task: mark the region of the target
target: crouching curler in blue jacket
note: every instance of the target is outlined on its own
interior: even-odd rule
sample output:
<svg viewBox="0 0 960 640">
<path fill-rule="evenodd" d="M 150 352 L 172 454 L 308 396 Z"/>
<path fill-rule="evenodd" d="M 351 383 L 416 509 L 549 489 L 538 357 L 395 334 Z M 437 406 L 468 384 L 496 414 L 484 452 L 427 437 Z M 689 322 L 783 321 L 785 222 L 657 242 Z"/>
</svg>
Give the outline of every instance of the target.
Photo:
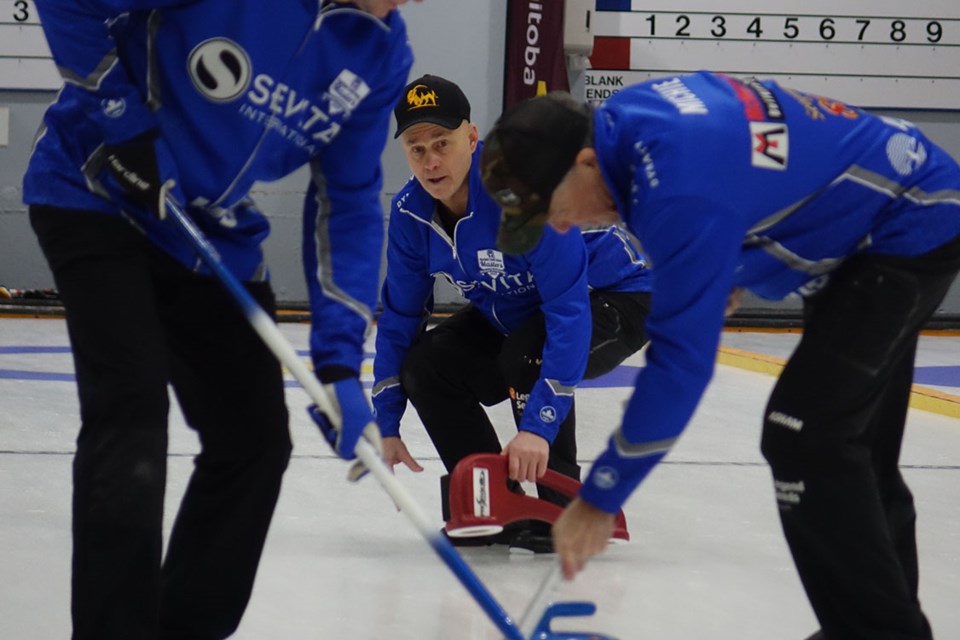
<svg viewBox="0 0 960 640">
<path fill-rule="evenodd" d="M 579 480 L 575 429 L 574 390 L 581 380 L 608 372 L 646 343 L 644 321 L 649 304 L 650 277 L 645 262 L 626 233 L 608 225 L 566 235 L 550 232 L 522 255 L 510 256 L 495 248 L 501 210 L 484 191 L 480 179 L 478 130 L 470 120 L 470 105 L 457 84 L 429 74 L 408 84 L 396 108 L 397 135 L 414 176 L 393 199 L 388 235 L 387 272 L 381 295 L 383 312 L 378 321 L 373 399 L 387 462 L 421 470 L 400 438 L 400 423 L 408 401 L 414 406 L 448 471 L 469 454 L 501 452 L 501 442 L 484 408 L 510 398 L 518 433 L 502 450 L 509 459 L 509 475 L 513 480 L 535 482 L 549 468 Z M 434 280 L 444 277 L 469 303 L 433 328 L 424 326 L 432 308 Z M 540 496 L 564 504 L 563 497 L 541 487 Z M 549 539 L 549 526 L 541 534 Z"/>
</svg>

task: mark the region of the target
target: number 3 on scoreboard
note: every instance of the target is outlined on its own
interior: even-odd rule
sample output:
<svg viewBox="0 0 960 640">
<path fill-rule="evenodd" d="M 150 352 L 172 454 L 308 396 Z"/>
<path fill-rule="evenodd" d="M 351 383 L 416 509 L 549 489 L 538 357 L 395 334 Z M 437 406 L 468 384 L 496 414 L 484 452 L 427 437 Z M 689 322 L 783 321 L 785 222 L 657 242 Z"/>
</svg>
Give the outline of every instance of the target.
<svg viewBox="0 0 960 640">
<path fill-rule="evenodd" d="M 31 15 L 30 11 L 31 9 L 30 3 L 26 0 L 16 0 L 14 3 L 14 8 L 13 19 L 17 22 L 25 22 L 29 20 Z"/>
</svg>

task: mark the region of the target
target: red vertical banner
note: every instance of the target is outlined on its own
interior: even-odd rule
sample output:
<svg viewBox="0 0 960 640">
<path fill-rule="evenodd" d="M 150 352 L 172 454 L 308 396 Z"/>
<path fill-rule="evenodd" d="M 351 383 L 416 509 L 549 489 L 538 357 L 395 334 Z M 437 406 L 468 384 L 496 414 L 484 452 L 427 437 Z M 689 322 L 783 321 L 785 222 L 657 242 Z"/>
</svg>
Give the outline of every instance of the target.
<svg viewBox="0 0 960 640">
<path fill-rule="evenodd" d="M 569 81 L 563 42 L 564 0 L 508 0 L 507 35 L 505 63 L 504 96 L 504 109 L 529 97 L 555 90 L 569 91 Z"/>
</svg>

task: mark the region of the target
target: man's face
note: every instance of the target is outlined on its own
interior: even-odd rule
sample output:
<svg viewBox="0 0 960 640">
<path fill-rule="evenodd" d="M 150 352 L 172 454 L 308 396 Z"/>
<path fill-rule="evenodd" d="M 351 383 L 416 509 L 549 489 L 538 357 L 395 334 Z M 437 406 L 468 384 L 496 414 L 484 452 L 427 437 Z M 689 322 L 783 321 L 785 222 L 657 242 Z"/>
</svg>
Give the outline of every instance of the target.
<svg viewBox="0 0 960 640">
<path fill-rule="evenodd" d="M 601 173 L 594 160 L 583 162 L 578 159 L 555 189 L 550 201 L 547 224 L 562 233 L 574 226 L 597 224 L 614 224 L 620 221 L 620 217 Z M 589 152 L 595 158 L 593 151 L 588 149 L 580 153 Z"/>
<path fill-rule="evenodd" d="M 451 130 L 435 124 L 423 123 L 411 126 L 401 134 L 400 141 L 410 168 L 417 180 L 432 197 L 443 202 L 448 201 L 464 186 L 472 161 L 472 155 L 478 143 L 479 135 L 475 124 L 464 121 L 459 128 Z"/>
</svg>

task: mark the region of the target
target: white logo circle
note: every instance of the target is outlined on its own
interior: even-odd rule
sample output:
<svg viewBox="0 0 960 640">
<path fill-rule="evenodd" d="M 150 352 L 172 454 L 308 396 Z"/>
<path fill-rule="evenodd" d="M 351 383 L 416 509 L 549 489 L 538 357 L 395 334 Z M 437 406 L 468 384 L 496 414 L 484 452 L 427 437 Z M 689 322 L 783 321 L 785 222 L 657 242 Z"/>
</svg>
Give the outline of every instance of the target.
<svg viewBox="0 0 960 640">
<path fill-rule="evenodd" d="M 598 487 L 602 489 L 611 489 L 617 485 L 619 481 L 619 475 L 616 470 L 607 466 L 596 469 L 593 473 L 593 483 Z"/>
<path fill-rule="evenodd" d="M 921 142 L 912 136 L 898 132 L 889 138 L 886 148 L 886 153 L 891 164 L 897 173 L 903 176 L 908 176 L 915 172 L 925 161 L 927 157 L 926 149 Z"/>
<path fill-rule="evenodd" d="M 541 408 L 539 414 L 541 421 L 545 423 L 551 423 L 555 421 L 557 417 L 556 411 L 554 407 L 548 405 Z"/>
<path fill-rule="evenodd" d="M 236 43 L 226 38 L 213 38 L 205 41 L 196 46 L 191 52 L 188 59 L 188 70 L 194 85 L 200 93 L 215 102 L 229 102 L 242 95 L 250 84 L 252 73 L 252 64 L 246 51 Z"/>
<path fill-rule="evenodd" d="M 107 117 L 114 119 L 122 117 L 126 110 L 126 101 L 122 98 L 102 99 L 101 104 L 103 112 Z"/>
</svg>

